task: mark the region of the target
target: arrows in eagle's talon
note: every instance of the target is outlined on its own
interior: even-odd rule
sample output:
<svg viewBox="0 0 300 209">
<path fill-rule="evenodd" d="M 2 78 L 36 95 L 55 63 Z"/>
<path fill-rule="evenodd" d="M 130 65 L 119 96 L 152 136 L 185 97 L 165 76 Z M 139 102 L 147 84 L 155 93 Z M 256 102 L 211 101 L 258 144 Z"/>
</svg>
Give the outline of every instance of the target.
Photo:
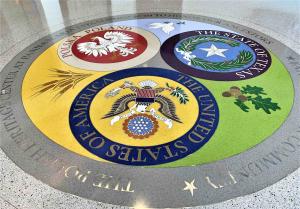
<svg viewBox="0 0 300 209">
<path fill-rule="evenodd" d="M 118 121 L 120 120 L 120 116 L 115 116 L 111 121 L 111 125 L 112 125 Z"/>
<path fill-rule="evenodd" d="M 172 128 L 173 124 L 171 120 L 168 120 L 164 121 L 166 125 L 167 125 L 169 129 Z"/>
</svg>

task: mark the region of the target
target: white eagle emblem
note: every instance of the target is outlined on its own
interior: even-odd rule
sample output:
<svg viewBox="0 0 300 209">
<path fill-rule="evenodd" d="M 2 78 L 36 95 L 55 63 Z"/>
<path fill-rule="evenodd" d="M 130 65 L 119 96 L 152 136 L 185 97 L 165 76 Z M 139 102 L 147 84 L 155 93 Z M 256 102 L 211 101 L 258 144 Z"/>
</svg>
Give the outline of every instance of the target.
<svg viewBox="0 0 300 209">
<path fill-rule="evenodd" d="M 93 55 L 94 57 L 106 55 L 113 52 L 118 52 L 122 56 L 127 56 L 130 54 L 134 54 L 134 52 L 138 50 L 137 49 L 132 47 L 128 48 L 126 46 L 127 44 L 132 43 L 133 39 L 131 36 L 123 32 L 110 31 L 105 33 L 103 37 L 95 36 L 97 37 L 92 38 L 93 42 L 86 42 L 80 43 L 77 45 L 77 49 L 81 52 L 86 54 L 87 55 Z"/>
</svg>

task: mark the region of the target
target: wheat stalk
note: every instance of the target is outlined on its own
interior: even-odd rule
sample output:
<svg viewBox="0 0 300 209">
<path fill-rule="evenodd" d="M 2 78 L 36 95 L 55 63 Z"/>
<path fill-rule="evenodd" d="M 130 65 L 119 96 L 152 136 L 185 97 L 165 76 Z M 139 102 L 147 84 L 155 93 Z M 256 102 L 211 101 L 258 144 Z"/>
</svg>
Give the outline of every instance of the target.
<svg viewBox="0 0 300 209">
<path fill-rule="evenodd" d="M 34 86 L 34 91 L 37 91 L 31 96 L 35 97 L 42 94 L 43 93 L 51 91 L 56 93 L 53 99 L 55 100 L 57 99 L 70 89 L 75 87 L 79 82 L 93 74 L 76 73 L 69 70 L 67 71 L 54 68 L 52 69 L 48 69 L 53 73 L 49 75 L 51 76 L 49 77 L 54 77 L 55 79 L 48 82 L 46 82 L 35 87 Z"/>
</svg>

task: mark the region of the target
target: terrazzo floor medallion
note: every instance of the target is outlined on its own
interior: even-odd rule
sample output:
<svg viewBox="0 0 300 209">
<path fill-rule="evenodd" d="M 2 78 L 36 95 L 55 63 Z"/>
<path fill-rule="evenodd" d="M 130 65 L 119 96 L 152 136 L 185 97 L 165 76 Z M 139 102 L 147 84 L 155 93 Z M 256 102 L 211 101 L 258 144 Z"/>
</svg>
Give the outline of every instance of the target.
<svg viewBox="0 0 300 209">
<path fill-rule="evenodd" d="M 25 171 L 45 183 L 59 190 L 97 201 L 118 205 L 133 206 L 142 202 L 151 207 L 165 208 L 203 205 L 219 202 L 258 191 L 280 180 L 299 167 L 300 127 L 300 56 L 276 40 L 257 31 L 234 23 L 202 16 L 165 13 L 152 13 L 109 17 L 76 24 L 49 35 L 28 46 L 6 65 L 1 73 L 0 120 L 1 133 L 4 137 L 1 147 L 10 159 Z"/>
</svg>

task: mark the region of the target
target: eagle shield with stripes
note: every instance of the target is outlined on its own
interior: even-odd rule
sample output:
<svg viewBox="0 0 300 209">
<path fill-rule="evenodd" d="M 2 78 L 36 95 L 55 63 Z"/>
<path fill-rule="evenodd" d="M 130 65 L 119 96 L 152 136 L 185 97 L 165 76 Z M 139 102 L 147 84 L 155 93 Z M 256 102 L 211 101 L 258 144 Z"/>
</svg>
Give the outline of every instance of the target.
<svg viewBox="0 0 300 209">
<path fill-rule="evenodd" d="M 136 85 L 130 81 L 126 81 L 120 86 L 109 91 L 105 96 L 108 99 L 119 94 L 119 92 L 125 89 L 130 89 L 132 93 L 124 95 L 116 100 L 113 104 L 110 111 L 101 118 L 103 119 L 112 117 L 110 124 L 113 125 L 120 120 L 125 119 L 123 123 L 123 129 L 128 136 L 137 139 L 143 139 L 155 134 L 158 129 L 158 120 L 161 120 L 168 128 L 172 128 L 173 122 L 182 123 L 182 122 L 176 113 L 176 107 L 172 100 L 161 94 L 163 91 L 167 91 L 171 94 L 169 95 L 177 98 L 182 105 L 186 104 L 189 100 L 188 96 L 181 87 L 173 87 L 166 83 L 164 87 L 159 87 L 157 83 L 151 80 L 143 80 Z M 154 103 L 158 103 L 160 106 L 158 110 L 148 107 Z"/>
</svg>

